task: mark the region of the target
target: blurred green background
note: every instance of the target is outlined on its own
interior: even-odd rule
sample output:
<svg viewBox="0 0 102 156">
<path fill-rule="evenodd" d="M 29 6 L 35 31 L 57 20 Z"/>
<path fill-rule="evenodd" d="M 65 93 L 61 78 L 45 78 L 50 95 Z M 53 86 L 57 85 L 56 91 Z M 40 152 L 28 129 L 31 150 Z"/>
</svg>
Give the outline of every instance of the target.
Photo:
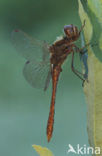
<svg viewBox="0 0 102 156">
<path fill-rule="evenodd" d="M 70 66 L 71 60 L 71 56 L 69 56 L 63 67 L 63 71 L 60 78 L 57 91 L 56 102 L 55 120 L 53 137 L 50 143 L 47 142 L 46 135 L 46 127 L 49 111 L 51 95 L 51 84 L 46 92 L 32 88 L 26 81 L 23 76 L 22 71 L 25 61 L 25 59 L 18 55 L 16 51 L 11 42 L 11 33 L 13 29 L 17 28 L 21 29 L 32 36 L 42 40 L 45 40 L 51 43 L 59 36 L 63 34 L 63 28 L 65 24 L 74 24 L 80 27 L 81 25 L 80 20 L 78 14 L 78 5 L 77 1 L 73 0 L 56 0 L 49 1 L 51 0 L 21 0 L 23 1 L 15 0 L 1 0 L 0 3 L 0 74 L 0 139 L 0 156 L 37 156 L 37 153 L 32 149 L 32 144 L 35 144 L 48 147 L 53 152 L 55 156 L 67 156 L 68 145 L 69 143 L 75 147 L 79 144 L 83 146 L 85 143 L 88 147 L 88 140 L 86 128 L 86 107 L 85 100 L 82 87 L 82 83 L 72 72 Z M 75 63 L 77 68 L 80 70 L 80 60 L 78 55 L 76 55 Z M 78 46 L 80 43 L 78 41 Z"/>
</svg>

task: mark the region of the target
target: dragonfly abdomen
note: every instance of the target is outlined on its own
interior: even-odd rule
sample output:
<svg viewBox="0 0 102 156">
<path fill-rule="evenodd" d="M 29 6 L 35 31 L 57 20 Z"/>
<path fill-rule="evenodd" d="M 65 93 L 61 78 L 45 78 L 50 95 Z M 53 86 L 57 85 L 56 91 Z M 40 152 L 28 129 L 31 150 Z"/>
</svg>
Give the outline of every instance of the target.
<svg viewBox="0 0 102 156">
<path fill-rule="evenodd" d="M 50 110 L 47 126 L 47 136 L 48 142 L 49 142 L 52 136 L 53 131 L 54 119 L 55 104 L 56 93 L 57 85 L 58 80 L 60 72 L 61 72 L 61 68 L 58 66 L 54 68 L 52 72 L 52 96 L 51 101 Z"/>
</svg>

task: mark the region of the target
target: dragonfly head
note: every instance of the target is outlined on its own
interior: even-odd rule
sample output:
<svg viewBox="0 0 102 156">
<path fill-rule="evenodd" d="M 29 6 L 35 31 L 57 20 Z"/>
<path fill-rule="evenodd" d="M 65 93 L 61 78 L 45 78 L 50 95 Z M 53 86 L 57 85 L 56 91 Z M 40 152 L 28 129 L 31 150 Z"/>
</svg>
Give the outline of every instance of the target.
<svg viewBox="0 0 102 156">
<path fill-rule="evenodd" d="M 64 27 L 64 31 L 66 36 L 73 41 L 75 41 L 79 38 L 79 34 L 80 35 L 77 27 L 71 24 L 72 25 L 65 25 Z"/>
</svg>

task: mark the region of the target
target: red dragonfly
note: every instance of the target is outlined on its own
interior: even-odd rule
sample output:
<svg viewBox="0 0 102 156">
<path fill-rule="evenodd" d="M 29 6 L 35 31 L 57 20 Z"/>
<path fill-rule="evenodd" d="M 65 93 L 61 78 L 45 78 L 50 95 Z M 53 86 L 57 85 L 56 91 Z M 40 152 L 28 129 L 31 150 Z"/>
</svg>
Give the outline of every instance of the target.
<svg viewBox="0 0 102 156">
<path fill-rule="evenodd" d="M 30 84 L 31 85 L 36 88 L 43 88 L 44 90 L 45 91 L 48 87 L 50 80 L 51 78 L 52 80 L 52 96 L 51 100 L 50 111 L 47 126 L 47 138 L 48 142 L 49 142 L 52 136 L 54 121 L 55 100 L 56 94 L 56 90 L 59 77 L 60 73 L 62 72 L 62 68 L 61 67 L 68 55 L 72 53 L 72 61 L 71 66 L 72 70 L 80 79 L 84 81 L 84 76 L 74 68 L 73 61 L 74 63 L 74 56 L 75 50 L 80 53 L 83 48 L 81 48 L 81 51 L 74 43 L 74 41 L 78 40 L 78 39 L 83 28 L 85 24 L 85 20 L 84 23 L 81 27 L 80 30 L 75 26 L 71 24 L 72 25 L 68 25 L 64 26 L 64 36 L 58 40 L 57 40 L 51 45 L 50 45 L 44 41 L 40 41 L 36 39 L 29 37 L 27 34 L 20 30 L 14 30 L 12 33 L 12 39 L 13 43 L 17 50 L 17 52 L 21 54 L 27 61 L 25 64 L 23 71 L 24 76 L 25 78 Z"/>
</svg>

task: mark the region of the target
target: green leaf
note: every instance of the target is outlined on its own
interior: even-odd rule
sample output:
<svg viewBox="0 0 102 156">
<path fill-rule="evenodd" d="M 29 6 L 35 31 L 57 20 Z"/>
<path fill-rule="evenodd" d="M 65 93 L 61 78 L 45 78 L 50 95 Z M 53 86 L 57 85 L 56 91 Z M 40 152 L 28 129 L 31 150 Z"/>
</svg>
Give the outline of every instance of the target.
<svg viewBox="0 0 102 156">
<path fill-rule="evenodd" d="M 32 146 L 40 156 L 54 156 L 52 152 L 48 149 L 46 147 L 42 147 L 38 145 L 32 145 Z"/>
<path fill-rule="evenodd" d="M 87 43 L 91 41 L 92 43 L 95 38 L 96 40 L 96 34 L 97 36 L 97 43 L 100 45 L 94 49 L 90 47 L 88 49 L 88 71 L 89 69 L 88 77 L 88 81 L 90 82 L 85 82 L 84 86 L 84 90 L 87 102 L 88 103 L 87 108 L 88 113 L 87 114 L 87 119 L 88 125 L 87 123 L 88 129 L 88 134 L 90 146 L 94 147 L 100 147 L 101 151 L 101 154 L 98 156 L 102 156 L 102 62 L 101 64 L 102 58 L 102 20 L 102 0 L 88 0 L 87 3 L 87 4 L 83 1 L 78 0 L 79 6 L 79 14 L 82 24 L 83 22 L 83 20 L 86 19 L 86 23 L 84 31 L 84 34 L 85 40 Z"/>
</svg>

